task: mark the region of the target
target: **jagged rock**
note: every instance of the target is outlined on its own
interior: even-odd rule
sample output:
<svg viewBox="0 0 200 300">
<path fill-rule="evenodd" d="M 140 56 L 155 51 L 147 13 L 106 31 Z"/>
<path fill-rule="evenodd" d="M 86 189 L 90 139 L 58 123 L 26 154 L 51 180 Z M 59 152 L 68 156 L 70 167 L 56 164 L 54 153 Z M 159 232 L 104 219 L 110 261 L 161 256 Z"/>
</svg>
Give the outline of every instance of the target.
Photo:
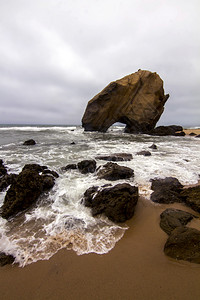
<svg viewBox="0 0 200 300">
<path fill-rule="evenodd" d="M 37 143 L 32 139 L 30 139 L 26 141 L 22 144 L 25 145 L 34 145 Z"/>
<path fill-rule="evenodd" d="M 151 152 L 149 151 L 148 151 L 142 150 L 144 151 L 137 152 L 136 155 L 150 156 L 151 156 Z"/>
<path fill-rule="evenodd" d="M 84 195 L 84 200 L 83 198 L 84 203 L 87 207 L 91 207 L 92 215 L 95 216 L 99 214 L 103 214 L 107 216 L 111 221 L 116 222 L 124 222 L 129 219 L 134 215 L 135 207 L 137 203 L 138 199 L 138 188 L 129 184 L 123 183 L 125 184 L 119 184 L 113 187 L 102 189 L 104 190 L 97 191 L 98 187 L 93 187 L 87 190 Z"/>
<path fill-rule="evenodd" d="M 164 95 L 163 82 L 158 74 L 143 70 L 138 70 L 138 72 L 131 74 L 111 83 L 92 99 L 89 101 L 82 119 L 82 125 L 86 131 L 97 131 L 106 132 L 109 127 L 116 122 L 120 122 L 126 124 L 125 132 L 132 133 L 144 132 L 144 133 L 148 132 L 154 128 L 164 109 L 164 105 L 170 95 Z"/>
<path fill-rule="evenodd" d="M 110 161 L 129 161 L 133 158 L 132 154 L 126 153 L 113 153 L 115 154 L 108 155 L 104 155 L 95 157 L 95 159 Z"/>
<path fill-rule="evenodd" d="M 151 180 L 152 182 L 151 189 L 155 191 L 151 194 L 151 200 L 154 202 L 161 203 L 165 203 L 165 204 L 177 202 L 182 202 L 182 200 L 180 194 L 181 191 L 183 187 L 181 183 L 178 180 L 178 179 L 171 177 L 167 177 L 164 179 L 155 179 Z"/>
<path fill-rule="evenodd" d="M 200 186 L 197 186 L 188 188 L 182 190 L 180 194 L 181 197 L 183 202 L 188 206 L 192 208 L 194 210 L 200 213 Z"/>
<path fill-rule="evenodd" d="M 183 132 L 183 127 L 178 125 L 171 125 L 169 126 L 159 126 L 149 132 L 149 134 L 159 136 L 166 136 L 170 135 L 175 136 L 185 136 L 185 132 Z"/>
<path fill-rule="evenodd" d="M 0 177 L 6 174 L 7 174 L 7 169 L 4 165 L 3 162 L 4 161 L 0 159 Z"/>
<path fill-rule="evenodd" d="M 94 173 L 96 170 L 96 161 L 94 160 L 84 160 L 82 161 L 77 164 L 79 171 L 83 174 L 90 173 Z"/>
<path fill-rule="evenodd" d="M 6 174 L 0 178 L 0 192 L 4 191 L 8 186 L 15 182 L 18 175 L 16 174 Z"/>
<path fill-rule="evenodd" d="M 200 134 L 199 134 L 194 137 L 196 138 L 200 138 Z"/>
<path fill-rule="evenodd" d="M 13 263 L 15 259 L 12 255 L 8 255 L 3 252 L 0 252 L 0 266 L 2 267 L 8 264 L 12 264 Z"/>
<path fill-rule="evenodd" d="M 160 226 L 164 232 L 165 231 L 169 236 L 173 230 L 177 227 L 183 226 L 185 225 L 194 218 L 196 218 L 196 216 L 190 213 L 177 209 L 169 208 L 162 212 L 160 216 Z"/>
<path fill-rule="evenodd" d="M 117 163 L 108 162 L 108 163 L 101 167 L 97 174 L 98 178 L 101 179 L 111 180 L 112 181 L 122 179 L 127 179 L 134 176 L 134 171 L 130 168 L 123 166 L 118 165 Z"/>
<path fill-rule="evenodd" d="M 200 231 L 196 229 L 182 226 L 183 227 L 178 227 L 172 232 L 167 241 L 164 247 L 164 252 L 166 255 L 178 260 L 185 260 L 194 263 L 200 263 Z"/>
<path fill-rule="evenodd" d="M 33 205 L 37 200 L 41 193 L 46 191 L 53 187 L 55 180 L 52 175 L 48 175 L 42 174 L 42 171 L 46 170 L 47 167 L 34 164 L 25 165 L 20 173 L 11 185 L 7 192 L 5 197 L 4 202 L 1 208 L 1 216 L 6 219 L 14 216 L 18 213 L 27 209 Z"/>
</svg>

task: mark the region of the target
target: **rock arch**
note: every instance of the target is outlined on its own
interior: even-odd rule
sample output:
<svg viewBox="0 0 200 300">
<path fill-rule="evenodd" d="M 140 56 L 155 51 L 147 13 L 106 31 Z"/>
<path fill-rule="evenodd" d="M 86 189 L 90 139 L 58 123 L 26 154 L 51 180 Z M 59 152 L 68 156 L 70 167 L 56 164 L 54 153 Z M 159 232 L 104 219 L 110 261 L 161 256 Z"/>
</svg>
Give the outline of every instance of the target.
<svg viewBox="0 0 200 300">
<path fill-rule="evenodd" d="M 85 112 L 82 119 L 82 125 L 86 131 L 95 131 L 106 132 L 109 127 L 115 123 L 118 122 L 126 124 L 125 132 L 134 133 L 142 132 L 146 133 L 150 131 L 154 128 L 164 109 L 164 105 L 170 95 L 164 95 L 163 82 L 157 73 L 153 73 L 145 70 L 138 70 L 137 72 L 126 76 L 121 79 L 112 82 L 107 86 L 98 94 L 88 102 Z"/>
</svg>

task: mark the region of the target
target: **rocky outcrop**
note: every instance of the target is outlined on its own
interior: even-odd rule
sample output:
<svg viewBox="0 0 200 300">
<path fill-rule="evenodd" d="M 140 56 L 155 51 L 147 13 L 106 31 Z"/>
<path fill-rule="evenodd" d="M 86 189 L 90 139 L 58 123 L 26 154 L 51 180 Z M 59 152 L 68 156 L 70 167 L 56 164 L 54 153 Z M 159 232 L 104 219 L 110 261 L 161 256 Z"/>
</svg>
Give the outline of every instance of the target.
<svg viewBox="0 0 200 300">
<path fill-rule="evenodd" d="M 121 166 L 116 163 L 108 162 L 108 163 L 101 167 L 97 174 L 98 178 L 101 179 L 111 180 L 111 181 L 123 179 L 127 179 L 134 176 L 134 172 L 131 168 L 123 166 Z"/>
<path fill-rule="evenodd" d="M 34 164 L 25 165 L 21 172 L 14 181 L 11 185 L 6 194 L 3 205 L 1 208 L 1 216 L 6 219 L 15 216 L 16 214 L 29 208 L 36 202 L 41 193 L 47 191 L 52 188 L 55 182 L 54 176 L 51 174 L 43 174 L 42 172 L 47 169 L 47 167 Z"/>
<path fill-rule="evenodd" d="M 169 237 L 164 247 L 164 252 L 166 255 L 178 260 L 185 260 L 191 262 L 200 264 L 200 231 L 196 229 L 183 226 L 175 228 Z"/>
<path fill-rule="evenodd" d="M 191 221 L 194 218 L 196 218 L 196 216 L 190 213 L 177 209 L 169 208 L 162 212 L 160 216 L 160 226 L 164 232 L 165 231 L 169 236 L 175 228 L 187 225 L 187 223 Z"/>
<path fill-rule="evenodd" d="M 181 199 L 180 193 L 183 187 L 183 186 L 178 180 L 178 179 L 171 177 L 167 177 L 164 179 L 155 179 L 151 180 L 152 182 L 151 189 L 154 191 L 151 195 L 151 200 L 154 202 L 167 204 L 177 202 L 182 202 L 182 197 Z"/>
<path fill-rule="evenodd" d="M 168 126 L 159 126 L 149 132 L 150 135 L 161 136 L 169 136 L 167 135 L 176 136 L 185 136 L 185 132 L 183 131 L 183 127 L 178 125 L 170 125 Z"/>
<path fill-rule="evenodd" d="M 150 71 L 138 70 L 138 72 L 129 75 L 121 79 L 112 82 L 98 94 L 94 98 L 89 101 L 82 119 L 82 125 L 86 131 L 97 131 L 106 132 L 109 127 L 116 122 L 120 122 L 126 124 L 125 132 L 132 133 L 140 133 L 138 132 L 146 133 L 150 131 L 154 128 L 164 109 L 164 105 L 170 95 L 164 95 L 163 82 L 159 75 Z"/>
<path fill-rule="evenodd" d="M 126 153 L 113 153 L 115 154 L 105 155 L 100 155 L 95 157 L 96 159 L 108 161 L 128 161 L 132 160 L 133 157 L 132 154 Z"/>
<path fill-rule="evenodd" d="M 103 189 L 98 191 L 98 187 L 94 187 L 90 188 L 86 191 L 84 195 L 83 202 L 86 206 L 91 208 L 92 214 L 94 216 L 99 214 L 103 214 L 107 216 L 111 221 L 116 222 L 124 222 L 129 219 L 133 217 L 135 209 L 138 199 L 138 188 L 129 184 L 123 183 L 125 184 L 119 184 L 113 187 Z"/>
</svg>

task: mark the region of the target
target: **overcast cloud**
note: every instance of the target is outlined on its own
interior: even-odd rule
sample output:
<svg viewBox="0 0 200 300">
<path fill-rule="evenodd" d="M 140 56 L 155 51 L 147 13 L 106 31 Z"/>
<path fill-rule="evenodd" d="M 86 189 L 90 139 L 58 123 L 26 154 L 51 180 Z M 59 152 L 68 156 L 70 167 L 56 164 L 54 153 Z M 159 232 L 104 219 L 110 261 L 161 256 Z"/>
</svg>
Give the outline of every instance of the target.
<svg viewBox="0 0 200 300">
<path fill-rule="evenodd" d="M 199 21 L 200 7 L 200 0 L 63 0 L 0 0 L 0 124 L 80 124 L 87 102 L 110 82 L 141 69 L 145 69 L 158 73 L 164 82 L 165 93 L 169 93 L 170 97 L 165 107 L 165 111 L 158 124 L 180 124 L 184 126 L 200 126 L 200 25 Z"/>
</svg>

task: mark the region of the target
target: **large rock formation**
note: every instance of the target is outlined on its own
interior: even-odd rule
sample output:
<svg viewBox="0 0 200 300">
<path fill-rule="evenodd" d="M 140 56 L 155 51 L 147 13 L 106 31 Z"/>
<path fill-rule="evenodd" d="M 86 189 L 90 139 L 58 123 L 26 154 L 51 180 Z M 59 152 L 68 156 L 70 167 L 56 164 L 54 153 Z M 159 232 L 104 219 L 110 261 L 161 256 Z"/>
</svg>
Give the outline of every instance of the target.
<svg viewBox="0 0 200 300">
<path fill-rule="evenodd" d="M 125 131 L 131 133 L 136 133 L 141 132 L 146 133 L 150 131 L 154 128 L 164 109 L 164 105 L 170 95 L 164 95 L 163 82 L 159 75 L 150 71 L 138 70 L 138 72 L 131 74 L 111 83 L 92 99 L 89 101 L 82 119 L 82 125 L 86 131 L 97 131 L 106 132 L 109 127 L 116 122 L 120 122 L 126 124 L 126 128 Z"/>
</svg>

